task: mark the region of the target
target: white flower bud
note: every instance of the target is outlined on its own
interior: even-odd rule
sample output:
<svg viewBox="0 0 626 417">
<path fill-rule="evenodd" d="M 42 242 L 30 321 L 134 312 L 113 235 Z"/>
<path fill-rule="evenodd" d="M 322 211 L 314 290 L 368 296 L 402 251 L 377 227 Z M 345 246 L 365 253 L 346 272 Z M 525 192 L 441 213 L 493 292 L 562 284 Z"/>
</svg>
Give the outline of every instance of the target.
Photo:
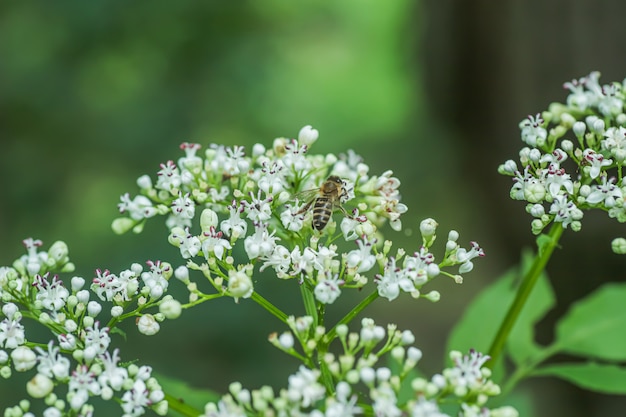
<svg viewBox="0 0 626 417">
<path fill-rule="evenodd" d="M 137 326 L 140 333 L 150 336 L 155 334 L 159 332 L 160 326 L 152 314 L 146 314 L 142 316 L 137 322 Z"/>
<path fill-rule="evenodd" d="M 360 370 L 360 376 L 362 381 L 366 384 L 370 384 L 374 382 L 376 375 L 375 370 L 370 367 L 365 367 Z"/>
<path fill-rule="evenodd" d="M 605 129 L 605 123 L 603 119 L 597 118 L 593 123 L 591 127 L 592 130 L 597 133 L 600 134 L 604 133 Z"/>
<path fill-rule="evenodd" d="M 412 346 L 407 349 L 407 355 L 408 359 L 416 363 L 417 362 L 422 358 L 422 351 L 419 349 L 415 347 Z"/>
<path fill-rule="evenodd" d="M 159 311 L 165 318 L 170 319 L 176 319 L 181 315 L 182 311 L 182 307 L 179 301 L 172 298 L 168 298 L 163 300 L 159 306 Z"/>
<path fill-rule="evenodd" d="M 571 153 L 573 150 L 574 149 L 574 145 L 572 141 L 565 139 L 561 141 L 561 149 L 565 152 L 567 153 Z"/>
<path fill-rule="evenodd" d="M 183 282 L 188 282 L 189 278 L 189 271 L 187 267 L 182 265 L 178 267 L 177 267 L 175 271 L 174 272 L 174 276 L 178 279 Z"/>
<path fill-rule="evenodd" d="M 76 296 L 78 301 L 84 304 L 88 303 L 89 302 L 90 294 L 88 290 L 81 290 L 77 292 Z"/>
<path fill-rule="evenodd" d="M 422 235 L 422 237 L 426 239 L 430 237 L 435 235 L 436 229 L 438 225 L 438 224 L 435 220 L 431 218 L 427 218 L 427 219 L 422 220 L 420 224 L 420 232 Z"/>
<path fill-rule="evenodd" d="M 541 159 L 542 154 L 538 149 L 534 148 L 530 151 L 528 156 L 530 160 L 536 163 L 537 162 Z"/>
<path fill-rule="evenodd" d="M 98 302 L 94 301 L 90 301 L 87 305 L 87 312 L 91 317 L 95 317 L 101 312 L 102 308 L 102 307 Z"/>
<path fill-rule="evenodd" d="M 68 333 L 72 333 L 76 331 L 78 327 L 77 323 L 73 320 L 71 319 L 69 319 L 65 321 L 64 325 L 65 329 Z"/>
<path fill-rule="evenodd" d="M 540 217 L 544 215 L 545 213 L 545 209 L 543 205 L 539 204 L 533 204 L 530 208 L 529 213 L 534 217 Z"/>
<path fill-rule="evenodd" d="M 288 332 L 284 332 L 279 336 L 278 341 L 280 346 L 284 349 L 289 349 L 293 348 L 294 343 L 294 339 L 292 333 Z"/>
<path fill-rule="evenodd" d="M 142 189 L 148 189 L 152 188 L 152 181 L 149 175 L 142 175 L 137 179 L 136 184 Z"/>
<path fill-rule="evenodd" d="M 44 375 L 37 373 L 27 384 L 26 388 L 29 395 L 34 398 L 44 398 L 53 391 L 54 385 L 53 381 L 51 379 Z"/>
<path fill-rule="evenodd" d="M 415 337 L 411 331 L 410 330 L 406 330 L 402 332 L 401 339 L 401 344 L 405 345 L 409 345 L 414 343 L 415 341 Z"/>
<path fill-rule="evenodd" d="M 252 294 L 254 290 L 252 281 L 250 277 L 243 271 L 239 271 L 235 272 L 231 270 L 229 272 L 228 289 L 230 293 L 236 300 L 239 298 L 249 298 Z"/>
<path fill-rule="evenodd" d="M 112 227 L 113 232 L 119 235 L 123 234 L 127 232 L 135 226 L 135 221 L 129 218 L 125 217 L 117 218 L 113 220 Z"/>
<path fill-rule="evenodd" d="M 217 228 L 219 222 L 217 214 L 212 210 L 207 208 L 202 211 L 200 219 L 200 223 L 202 231 L 208 233 L 211 227 Z"/>
<path fill-rule="evenodd" d="M 440 299 L 440 294 L 438 291 L 434 290 L 428 293 L 423 295 L 423 297 L 430 301 L 435 302 L 439 301 Z"/>
<path fill-rule="evenodd" d="M 456 242 L 457 241 L 459 237 L 459 233 L 455 230 L 451 230 L 448 235 L 448 240 Z"/>
<path fill-rule="evenodd" d="M 57 241 L 53 243 L 48 251 L 49 261 L 52 259 L 57 263 L 67 259 L 69 252 L 68 246 L 65 242 L 61 241 Z"/>
<path fill-rule="evenodd" d="M 578 137 L 582 137 L 584 134 L 586 130 L 586 124 L 581 121 L 577 121 L 579 122 L 575 122 L 572 128 L 574 134 Z"/>
<path fill-rule="evenodd" d="M 123 313 L 123 307 L 119 306 L 113 306 L 111 309 L 110 313 L 112 317 L 118 317 L 122 315 Z"/>
<path fill-rule="evenodd" d="M 612 244 L 611 242 L 612 251 L 617 254 L 626 254 L 626 239 L 622 237 L 618 238 L 613 239 Z"/>
<path fill-rule="evenodd" d="M 2 306 L 2 311 L 5 316 L 10 320 L 12 320 L 14 315 L 18 310 L 18 308 L 16 304 L 12 303 L 8 303 Z"/>
<path fill-rule="evenodd" d="M 381 368 L 376 369 L 376 377 L 377 377 L 379 381 L 388 381 L 391 376 L 391 371 L 389 368 L 385 367 L 381 367 Z"/>
<path fill-rule="evenodd" d="M 317 140 L 319 136 L 319 132 L 315 129 L 313 129 L 311 125 L 305 125 L 300 131 L 298 137 L 298 141 L 302 144 L 309 146 L 313 144 Z"/>
<path fill-rule="evenodd" d="M 256 143 L 255 143 L 252 148 L 252 156 L 257 157 L 262 156 L 265 152 L 265 148 L 262 144 Z"/>
<path fill-rule="evenodd" d="M 21 372 L 27 371 L 31 369 L 35 366 L 37 361 L 36 354 L 29 348 L 25 346 L 19 346 L 11 352 L 11 358 L 13 362 L 13 365 L 16 371 Z"/>
<path fill-rule="evenodd" d="M 76 276 L 71 279 L 71 289 L 73 292 L 77 292 L 81 290 L 84 287 L 85 283 L 85 279 L 81 277 L 77 276 Z"/>
</svg>

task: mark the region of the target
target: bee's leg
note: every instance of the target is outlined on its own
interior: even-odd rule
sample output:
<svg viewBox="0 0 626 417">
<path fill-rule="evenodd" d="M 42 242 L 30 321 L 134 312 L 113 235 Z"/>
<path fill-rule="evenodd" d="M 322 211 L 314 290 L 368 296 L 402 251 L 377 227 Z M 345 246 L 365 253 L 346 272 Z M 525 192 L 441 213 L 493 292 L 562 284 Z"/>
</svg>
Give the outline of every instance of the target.
<svg viewBox="0 0 626 417">
<path fill-rule="evenodd" d="M 307 211 L 308 211 L 314 200 L 311 200 L 301 209 L 294 215 L 298 215 L 303 213 Z"/>
<path fill-rule="evenodd" d="M 343 206 L 339 205 L 335 206 L 338 207 L 342 212 L 345 216 L 352 220 L 354 220 L 354 216 L 353 216 L 347 212 L 347 211 Z"/>
</svg>

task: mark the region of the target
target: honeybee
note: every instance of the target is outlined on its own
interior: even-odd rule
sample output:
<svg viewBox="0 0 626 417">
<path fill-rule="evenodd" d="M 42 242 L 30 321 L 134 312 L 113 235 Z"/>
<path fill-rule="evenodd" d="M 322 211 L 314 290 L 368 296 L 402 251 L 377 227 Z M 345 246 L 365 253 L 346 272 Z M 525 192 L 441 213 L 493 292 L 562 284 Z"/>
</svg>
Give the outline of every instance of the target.
<svg viewBox="0 0 626 417">
<path fill-rule="evenodd" d="M 349 218 L 353 218 L 345 209 L 341 204 L 341 200 L 347 197 L 348 193 L 345 182 L 338 176 L 332 175 L 327 178 L 318 189 L 309 190 L 298 194 L 300 196 L 313 196 L 296 214 L 301 214 L 309 210 L 313 205 L 312 214 L 312 227 L 318 231 L 322 231 L 328 223 L 335 209 L 341 210 L 344 215 Z"/>
</svg>

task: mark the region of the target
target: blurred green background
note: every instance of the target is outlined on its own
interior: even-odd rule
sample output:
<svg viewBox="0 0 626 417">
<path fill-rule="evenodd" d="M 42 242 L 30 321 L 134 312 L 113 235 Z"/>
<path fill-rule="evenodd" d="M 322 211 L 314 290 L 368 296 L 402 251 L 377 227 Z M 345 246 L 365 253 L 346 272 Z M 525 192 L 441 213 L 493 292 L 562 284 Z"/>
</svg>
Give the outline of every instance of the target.
<svg viewBox="0 0 626 417">
<path fill-rule="evenodd" d="M 476 239 L 488 253 L 460 287 L 442 278 L 431 286 L 443 292 L 440 304 L 412 301 L 375 303 L 371 315 L 413 330 L 425 355 L 423 370 L 430 374 L 442 368 L 446 335 L 474 294 L 516 262 L 521 247 L 533 242 L 522 205 L 508 201 L 509 180 L 496 175 L 497 164 L 515 156 L 519 147 L 517 123 L 527 115 L 545 109 L 550 101 L 564 100 L 561 83 L 599 69 L 605 82 L 624 78 L 624 26 L 618 19 L 625 6 L 608 1 L 492 2 L 449 0 L 420 2 L 407 0 L 280 1 L 179 1 L 175 2 L 117 1 L 2 2 L 0 16 L 0 264 L 7 265 L 24 252 L 20 240 L 30 236 L 43 240 L 46 247 L 59 239 L 67 241 L 78 274 L 90 280 L 96 267 L 116 272 L 148 259 L 177 260 L 177 252 L 167 245 L 164 225 L 150 222 L 141 235 L 114 236 L 110 228 L 121 193 L 136 193 L 135 179 L 146 172 L 154 177 L 160 163 L 180 156 L 178 146 L 182 141 L 236 145 L 269 144 L 277 136 L 295 137 L 302 126 L 310 123 L 321 132 L 312 153 L 343 152 L 350 147 L 363 156 L 375 174 L 392 168 L 402 182 L 403 201 L 410 207 L 403 223 L 414 230 L 422 218 L 435 217 L 443 235 L 452 227 L 460 231 L 463 244 Z M 166 375 L 187 380 L 194 386 L 224 391 L 232 379 L 252 388 L 267 383 L 281 387 L 297 366 L 265 342 L 268 333 L 284 330 L 252 303 L 219 300 L 186 312 L 179 322 L 165 322 L 160 333 L 150 339 L 131 330 L 121 353 L 124 360 L 138 358 Z M 609 255 L 601 261 L 587 250 L 591 241 L 608 247 L 615 225 L 592 217 L 576 240 L 567 237 L 551 271 L 563 307 L 607 280 L 623 280 L 624 260 Z M 621 398 L 583 393 L 562 382 L 540 380 L 525 388 L 534 392 L 538 406 L 535 415 L 593 416 L 626 404 Z M 22 385 L 0 381 L 0 409 L 14 404 L 25 395 Z M 294 289 L 268 282 L 263 289 L 280 305 Z M 400 246 L 418 248 L 414 234 L 391 235 Z M 550 340 L 550 319 L 543 327 L 542 338 Z"/>
</svg>

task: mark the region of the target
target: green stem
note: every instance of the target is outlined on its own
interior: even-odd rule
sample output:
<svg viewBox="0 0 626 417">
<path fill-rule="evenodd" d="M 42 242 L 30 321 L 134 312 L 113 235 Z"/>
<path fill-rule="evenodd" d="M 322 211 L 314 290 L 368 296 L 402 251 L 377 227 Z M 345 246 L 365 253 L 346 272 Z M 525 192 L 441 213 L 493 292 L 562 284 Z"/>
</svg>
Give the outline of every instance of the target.
<svg viewBox="0 0 626 417">
<path fill-rule="evenodd" d="M 377 289 L 364 299 L 333 326 L 333 328 L 328 332 L 324 338 L 325 344 L 328 345 L 335 338 L 337 326 L 350 323 L 356 316 L 370 304 L 379 297 Z"/>
<path fill-rule="evenodd" d="M 284 323 L 287 324 L 287 320 L 288 316 L 285 313 L 270 302 L 255 291 L 250 298 Z"/>
<path fill-rule="evenodd" d="M 488 362 L 487 366 L 491 368 L 496 364 L 501 354 L 507 339 L 534 287 L 540 275 L 544 269 L 558 243 L 563 230 L 562 223 L 556 221 L 552 226 L 548 235 L 548 239 L 544 241 L 538 241 L 538 252 L 531 267 L 527 272 L 516 294 L 515 298 L 506 315 L 495 337 L 489 350 L 489 355 L 492 359 Z"/>
</svg>

